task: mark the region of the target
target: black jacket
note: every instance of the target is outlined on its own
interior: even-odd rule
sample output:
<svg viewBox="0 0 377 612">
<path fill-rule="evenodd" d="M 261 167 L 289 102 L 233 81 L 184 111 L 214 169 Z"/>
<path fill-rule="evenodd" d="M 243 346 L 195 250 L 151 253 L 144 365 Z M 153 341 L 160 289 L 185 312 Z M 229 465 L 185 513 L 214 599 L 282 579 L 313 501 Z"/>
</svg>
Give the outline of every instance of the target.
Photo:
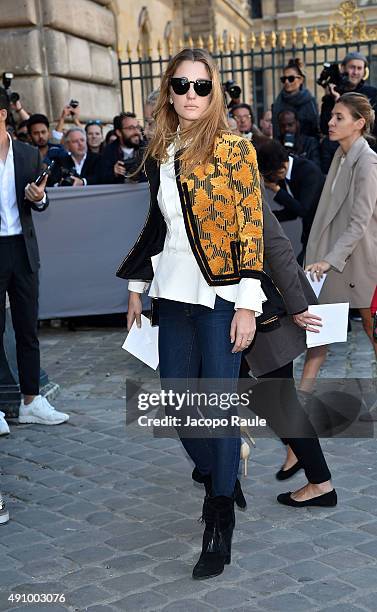
<svg viewBox="0 0 377 612">
<path fill-rule="evenodd" d="M 105 147 L 101 156 L 100 171 L 100 182 L 106 184 L 113 184 L 124 183 L 124 178 L 120 176 L 116 176 L 114 173 L 114 165 L 119 161 L 124 161 L 123 152 L 118 140 L 116 140 Z M 135 171 L 142 161 L 145 148 L 141 147 L 135 150 L 134 158 L 128 162 L 130 167 L 126 169 L 131 172 Z M 145 175 L 142 171 L 132 179 L 136 182 L 144 182 L 146 179 Z"/>
<path fill-rule="evenodd" d="M 293 152 L 295 156 L 311 161 L 319 167 L 321 166 L 320 147 L 318 139 L 313 137 L 300 134 L 297 139 L 295 147 Z"/>
<path fill-rule="evenodd" d="M 42 163 L 38 149 L 30 145 L 17 141 L 13 141 L 13 148 L 15 175 L 15 182 L 17 201 L 21 225 L 25 243 L 28 258 L 32 271 L 36 271 L 40 264 L 38 247 L 36 235 L 32 217 L 32 209 L 38 212 L 45 210 L 48 205 L 48 197 L 43 207 L 38 207 L 32 202 L 25 199 L 25 188 L 27 184 L 33 182 L 42 171 Z"/>
<path fill-rule="evenodd" d="M 291 179 L 288 182 L 293 197 L 289 194 L 285 181 L 281 181 L 279 184 L 281 188 L 274 197 L 275 201 L 285 208 L 274 212 L 278 220 L 282 222 L 295 219 L 298 217 L 302 217 L 303 229 L 301 239 L 304 249 L 308 240 L 311 227 L 321 194 L 325 180 L 324 176 L 318 166 L 312 162 L 302 158 L 294 157 L 291 175 Z"/>
<path fill-rule="evenodd" d="M 88 185 L 98 184 L 100 181 L 100 155 L 89 151 L 88 150 L 86 158 L 79 176 L 81 178 L 85 178 Z M 48 180 L 48 186 L 53 186 L 60 182 L 63 176 L 62 169 L 70 170 L 76 175 L 74 162 L 71 155 L 67 155 L 60 158 L 55 165 Z"/>
</svg>

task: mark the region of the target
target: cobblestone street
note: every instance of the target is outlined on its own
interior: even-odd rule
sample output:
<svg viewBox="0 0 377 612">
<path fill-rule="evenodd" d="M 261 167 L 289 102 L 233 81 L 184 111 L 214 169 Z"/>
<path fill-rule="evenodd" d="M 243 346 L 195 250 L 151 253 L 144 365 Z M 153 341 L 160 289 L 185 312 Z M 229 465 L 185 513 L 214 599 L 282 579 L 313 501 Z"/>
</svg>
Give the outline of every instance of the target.
<svg viewBox="0 0 377 612">
<path fill-rule="evenodd" d="M 294 612 L 318 611 L 337 612 L 375 611 L 377 607 L 377 439 L 335 439 L 322 441 L 340 501 L 335 509 L 296 509 L 277 505 L 276 494 L 303 484 L 302 471 L 287 484 L 276 482 L 274 474 L 283 461 L 284 449 L 277 439 L 258 439 L 249 462 L 249 475 L 241 481 L 249 505 L 246 512 L 236 511 L 237 524 L 233 541 L 232 562 L 218 578 L 194 583 L 190 574 L 199 554 L 203 527 L 198 521 L 204 492 L 191 482 L 191 465 L 175 439 L 156 439 L 135 424 L 125 427 L 125 378 L 158 377 L 121 349 L 125 330 L 110 328 L 80 328 L 76 331 L 42 328 L 40 334 L 43 366 L 52 380 L 60 385 L 60 392 L 53 402 L 56 408 L 70 414 L 69 423 L 59 426 L 11 425 L 11 436 L 1 438 L 0 487 L 9 508 L 11 520 L 0 528 L 0 611 L 89 610 L 93 612 L 126 611 L 206 612 L 212 610 Z M 330 377 L 377 377 L 369 340 L 361 333 L 360 323 L 354 323 L 349 343 L 333 346 L 324 375 Z M 27 594 L 64 593 L 65 602 L 50 604 L 9 602 L 10 593 Z"/>
</svg>

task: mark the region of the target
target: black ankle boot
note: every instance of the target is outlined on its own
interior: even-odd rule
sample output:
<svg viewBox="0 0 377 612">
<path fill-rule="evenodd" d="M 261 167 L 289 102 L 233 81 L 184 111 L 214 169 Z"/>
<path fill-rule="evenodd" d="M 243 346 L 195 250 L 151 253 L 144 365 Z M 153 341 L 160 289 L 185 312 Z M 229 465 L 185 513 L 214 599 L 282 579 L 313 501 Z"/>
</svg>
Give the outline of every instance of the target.
<svg viewBox="0 0 377 612">
<path fill-rule="evenodd" d="M 225 564 L 229 564 L 231 560 L 231 540 L 235 524 L 234 503 L 234 499 L 229 497 L 221 496 L 214 497 L 208 496 L 204 505 L 204 516 L 205 528 L 203 536 L 202 551 L 199 559 L 193 570 L 193 578 L 198 580 L 210 578 L 218 575 L 223 572 Z"/>
<path fill-rule="evenodd" d="M 206 496 L 211 494 L 211 483 L 212 485 L 211 475 L 202 475 L 196 466 L 192 473 L 192 478 L 196 483 L 204 484 L 206 492 Z M 233 496 L 235 502 L 240 509 L 246 509 L 247 505 L 246 500 L 243 493 L 239 479 L 237 478 L 234 489 Z"/>
</svg>

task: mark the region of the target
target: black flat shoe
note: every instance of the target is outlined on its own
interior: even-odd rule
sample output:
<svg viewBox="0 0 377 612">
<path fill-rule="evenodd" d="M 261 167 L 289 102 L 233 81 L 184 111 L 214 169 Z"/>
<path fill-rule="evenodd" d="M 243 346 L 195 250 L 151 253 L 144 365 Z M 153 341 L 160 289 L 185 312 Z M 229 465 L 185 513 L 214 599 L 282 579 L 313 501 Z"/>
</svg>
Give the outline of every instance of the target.
<svg viewBox="0 0 377 612">
<path fill-rule="evenodd" d="M 334 488 L 333 490 L 329 492 L 319 496 L 300 502 L 299 502 L 291 498 L 291 492 L 283 493 L 277 496 L 277 501 L 282 504 L 293 507 L 306 507 L 310 506 L 325 507 L 335 507 L 337 504 L 337 494 Z"/>
<path fill-rule="evenodd" d="M 302 466 L 298 460 L 292 467 L 286 470 L 285 471 L 282 467 L 275 475 L 277 480 L 282 481 L 288 479 L 298 472 L 298 471 L 302 469 Z"/>
</svg>

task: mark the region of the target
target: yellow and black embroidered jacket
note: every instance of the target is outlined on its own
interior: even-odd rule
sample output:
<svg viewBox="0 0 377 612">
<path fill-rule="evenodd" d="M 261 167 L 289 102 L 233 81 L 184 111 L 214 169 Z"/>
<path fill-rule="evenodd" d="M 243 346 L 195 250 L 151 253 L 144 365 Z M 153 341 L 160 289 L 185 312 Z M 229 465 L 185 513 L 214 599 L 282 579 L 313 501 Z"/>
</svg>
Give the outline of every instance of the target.
<svg viewBox="0 0 377 612">
<path fill-rule="evenodd" d="M 175 159 L 176 180 L 187 234 L 193 253 L 204 276 L 209 285 L 221 285 L 238 283 L 241 277 L 252 277 L 259 278 L 263 276 L 263 223 L 260 185 L 255 150 L 251 143 L 242 137 L 227 133 L 217 139 L 215 146 L 213 160 L 206 167 L 198 166 L 187 176 L 181 175 L 179 159 Z M 162 251 L 166 234 L 166 225 L 158 205 L 157 197 L 159 186 L 159 166 L 155 160 L 149 158 L 144 166 L 149 183 L 151 196 L 150 207 L 146 223 L 134 246 L 118 268 L 117 275 L 123 278 L 150 281 L 154 277 L 150 258 Z"/>
</svg>

